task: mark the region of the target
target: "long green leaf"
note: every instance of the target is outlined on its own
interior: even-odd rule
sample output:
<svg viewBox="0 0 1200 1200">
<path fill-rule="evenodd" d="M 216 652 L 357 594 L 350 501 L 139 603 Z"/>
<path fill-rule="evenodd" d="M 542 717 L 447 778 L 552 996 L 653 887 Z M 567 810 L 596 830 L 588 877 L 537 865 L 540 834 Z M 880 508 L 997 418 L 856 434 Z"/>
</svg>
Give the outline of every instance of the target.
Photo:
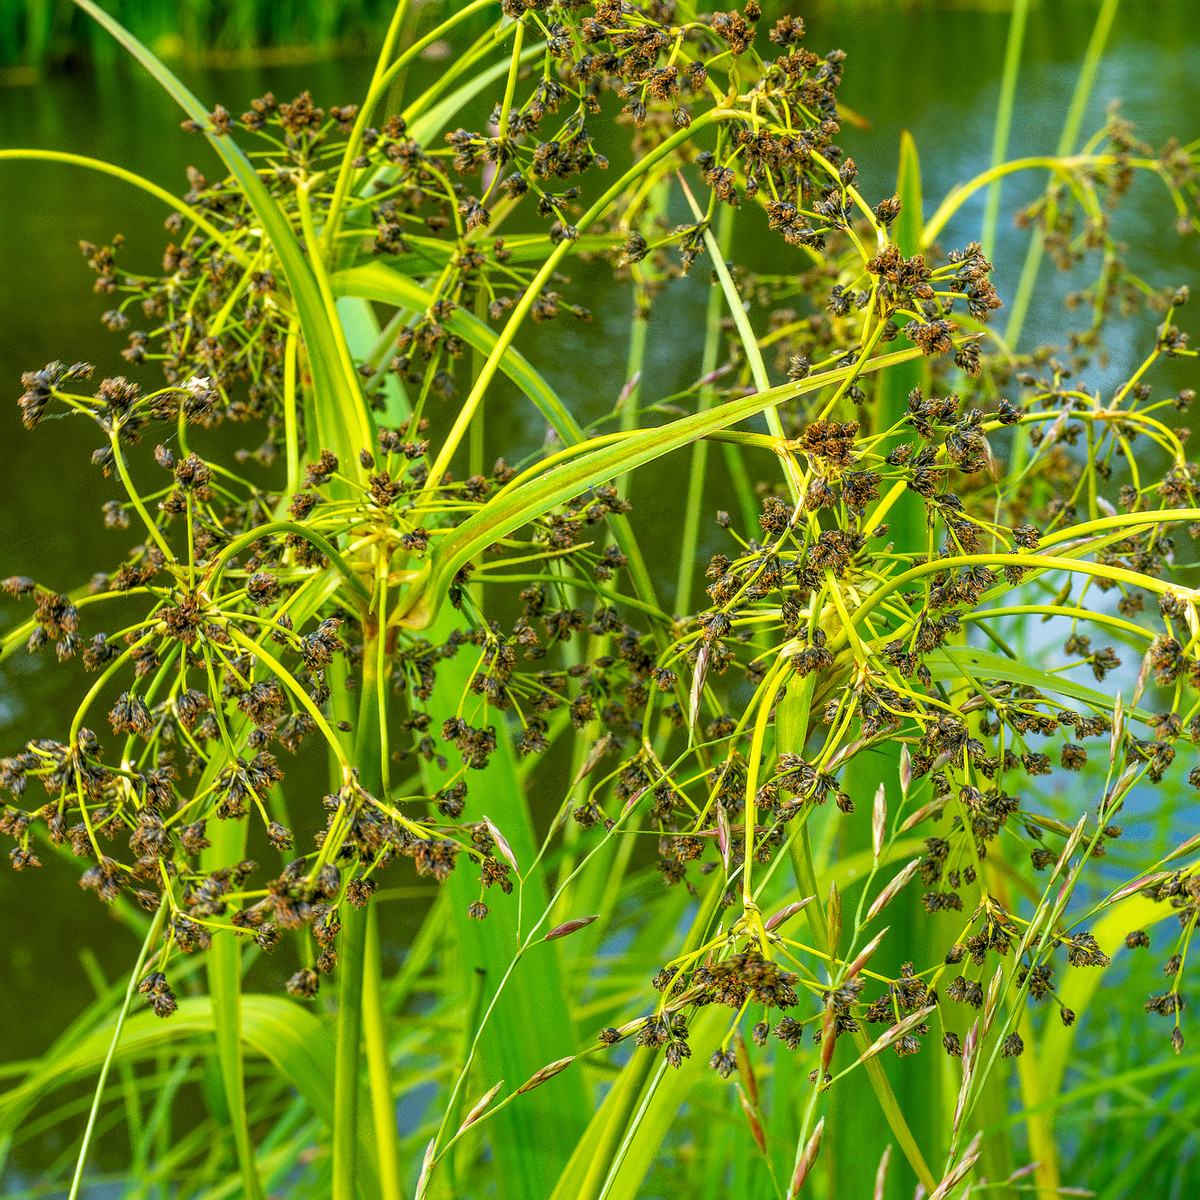
<svg viewBox="0 0 1200 1200">
<path fill-rule="evenodd" d="M 651 1088 L 656 1059 L 654 1055 L 635 1050 L 633 1057 L 623 1068 L 576 1146 L 549 1200 L 595 1200 L 604 1184 L 608 1163 L 620 1144 L 641 1103 Z"/>
<path fill-rule="evenodd" d="M 478 818 L 489 817 L 504 834 L 524 875 L 520 903 L 523 926 L 518 925 L 518 895 L 487 897 L 492 912 L 482 921 L 471 919 L 467 908 L 480 897 L 479 874 L 463 854 L 447 883 L 460 946 L 463 997 L 481 983 L 485 1009 L 513 961 L 519 938 L 547 907 L 548 895 L 541 869 L 534 866 L 537 843 L 509 737 L 503 727 L 497 729 L 497 747 L 486 770 L 468 772 L 468 807 Z M 578 1050 L 566 999 L 556 942 L 533 947 L 511 974 L 496 1002 L 480 1043 L 481 1091 L 504 1079 L 506 1090 L 521 1086 L 542 1067 Z M 591 1109 L 579 1070 L 573 1066 L 496 1113 L 489 1130 L 501 1194 L 513 1200 L 547 1196 L 586 1126 Z M 462 649 L 457 657 L 438 666 L 438 687 L 428 708 L 436 726 L 452 714 L 474 671 L 474 657 Z M 427 785 L 432 793 L 446 776 L 435 762 L 427 766 Z M 445 616 L 432 633 L 436 640 L 445 640 L 454 624 Z"/>
<path fill-rule="evenodd" d="M 261 224 L 264 235 L 276 253 L 289 286 L 303 332 L 316 398 L 316 417 L 321 444 L 336 453 L 343 473 L 353 479 L 362 479 L 359 451 L 374 444 L 373 426 L 338 322 L 322 292 L 318 279 L 299 244 L 288 217 L 271 196 L 252 162 L 231 138 L 206 131 L 206 137 L 243 192 Z M 194 94 L 143 44 L 92 0 L 73 0 L 135 56 L 191 119 L 208 129 L 208 115 Z"/>
<path fill-rule="evenodd" d="M 381 261 L 342 270 L 331 276 L 330 283 L 335 295 L 373 300 L 418 313 L 426 311 L 434 301 L 434 295 L 408 275 Z M 565 443 L 574 444 L 583 440 L 583 432 L 563 402 L 545 380 L 520 353 L 510 348 L 501 360 L 500 368 L 535 404 Z M 487 353 L 495 346 L 498 335 L 466 309 L 457 307 L 445 322 L 448 328 L 475 349 Z"/>
<path fill-rule="evenodd" d="M 1001 164 L 1006 157 L 1029 4 L 1029 0 L 1014 0 L 1010 21 L 999 100 L 993 133 L 993 142 L 990 166 L 995 167 Z M 984 256 L 991 259 L 994 248 L 1000 208 L 1002 180 L 998 178 L 989 186 L 984 217 L 981 241 Z"/>
<path fill-rule="evenodd" d="M 1060 159 L 1074 151 L 1100 62 L 1119 4 L 1119 0 L 1102 0 L 1079 74 L 1069 110 L 1062 129 L 1056 153 Z M 1010 347 L 1016 349 L 1034 293 L 1044 247 L 1043 234 L 1035 229 L 1031 236 L 1026 258 L 1004 332 L 1004 338 Z"/>
<path fill-rule="evenodd" d="M 426 578 L 414 586 L 406 600 L 405 624 L 423 629 L 435 618 L 454 574 L 481 550 L 582 491 L 659 458 L 702 437 L 740 422 L 784 401 L 842 383 L 854 375 L 883 370 L 918 357 L 922 351 L 914 348 L 872 358 L 860 367 L 841 368 L 732 401 L 586 453 L 586 442 L 580 457 L 544 471 L 537 478 L 501 493 L 439 543 Z"/>
<path fill-rule="evenodd" d="M 245 1045 L 274 1064 L 324 1121 L 332 1120 L 333 1045 L 327 1029 L 318 1018 L 295 1002 L 282 997 L 249 994 L 242 996 L 242 1034 Z M 34 1076 L 7 1093 L 0 1104 L 0 1134 L 10 1131 L 20 1110 L 52 1089 L 96 1071 L 105 1057 L 111 1036 L 111 1023 L 105 1023 L 54 1059 L 42 1062 Z M 178 1047 L 197 1035 L 209 1036 L 215 1031 L 212 1004 L 208 997 L 183 998 L 175 1015 L 162 1020 L 146 1009 L 127 1019 L 118 1056 L 137 1062 L 165 1048 Z"/>
<path fill-rule="evenodd" d="M 1044 670 L 1028 666 L 1021 662 L 983 649 L 961 646 L 944 646 L 929 659 L 929 667 L 935 680 L 961 679 L 964 669 L 975 675 L 1036 688 L 1041 692 L 1069 697 L 1103 711 L 1112 712 L 1113 697 L 1070 679 L 1062 674 L 1047 675 Z M 1153 717 L 1143 709 L 1130 708 L 1126 714 L 1139 722 L 1148 723 Z"/>
<path fill-rule="evenodd" d="M 507 74 L 510 65 L 508 59 L 503 59 L 485 70 L 473 72 L 468 79 L 444 99 L 424 111 L 420 111 L 430 97 L 443 89 L 459 64 L 455 63 L 449 72 L 405 110 L 404 114 L 410 138 L 423 145 L 430 144 L 436 135 L 466 106 L 498 79 Z M 524 63 L 528 63 L 545 54 L 545 42 L 539 42 L 523 50 L 519 58 Z"/>
<path fill-rule="evenodd" d="M 281 997 L 251 994 L 242 996 L 241 1027 L 245 1048 L 269 1060 L 327 1126 L 333 1127 L 334 1045 L 326 1027 L 317 1017 L 294 1002 Z M 181 999 L 177 1013 L 164 1021 L 147 1010 L 130 1016 L 125 1024 L 117 1058 L 130 1062 L 144 1061 L 165 1049 L 198 1049 L 191 1042 L 192 1037 L 210 1038 L 216 1029 L 211 1002 L 207 997 Z M 53 1089 L 99 1070 L 111 1041 L 111 1027 L 102 1026 L 55 1060 L 43 1063 L 36 1076 L 6 1094 L 0 1102 L 0 1138 L 11 1132 L 36 1101 Z M 374 1144 L 366 1135 L 359 1138 L 359 1174 L 372 1194 L 378 1186 Z"/>
</svg>

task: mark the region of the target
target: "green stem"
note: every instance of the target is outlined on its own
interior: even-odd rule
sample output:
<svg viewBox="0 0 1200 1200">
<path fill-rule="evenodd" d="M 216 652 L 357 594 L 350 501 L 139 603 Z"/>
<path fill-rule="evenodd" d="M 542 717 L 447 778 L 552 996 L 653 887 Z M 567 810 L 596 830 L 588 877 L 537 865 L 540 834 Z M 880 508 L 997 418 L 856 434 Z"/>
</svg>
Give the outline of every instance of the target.
<svg viewBox="0 0 1200 1200">
<path fill-rule="evenodd" d="M 679 566 L 674 603 L 675 611 L 681 615 L 689 613 L 696 566 L 696 553 L 708 457 L 708 439 L 700 438 L 693 444 L 679 555 Z M 701 367 L 701 379 L 708 379 L 715 370 L 721 339 L 720 320 L 722 304 L 721 290 L 710 287 L 706 308 L 704 345 Z M 723 261 L 730 247 L 732 238 L 732 208 L 722 205 L 717 219 L 716 252 Z M 713 386 L 705 385 L 699 390 L 697 411 L 704 411 L 711 407 L 713 400 Z M 738 446 L 726 446 L 727 457 L 740 457 Z M 747 521 L 753 522 L 754 516 L 752 508 Z"/>
<path fill-rule="evenodd" d="M 1119 0 L 1103 0 L 1086 52 L 1067 117 L 1064 124 L 1057 150 L 1060 155 L 1070 154 L 1077 142 L 1086 110 L 1094 85 L 1100 62 L 1119 4 Z"/>
<path fill-rule="evenodd" d="M 337 736 L 329 725 L 327 719 L 308 694 L 291 673 L 261 645 L 248 637 L 230 622 L 225 627 L 233 641 L 256 657 L 293 695 L 297 701 L 310 715 L 332 751 L 337 757 L 344 776 L 349 776 L 350 764 Z"/>
<path fill-rule="evenodd" d="M 132 504 L 142 520 L 151 538 L 163 553 L 167 560 L 172 563 L 176 561 L 175 557 L 157 525 L 150 517 L 130 477 L 121 451 L 118 432 L 114 430 L 110 435 L 110 443 L 120 478 Z"/>
<path fill-rule="evenodd" d="M 843 388 L 864 373 L 883 370 L 921 355 L 920 349 L 912 348 L 868 358 L 872 346 L 882 330 L 881 326 L 855 366 L 836 369 L 731 401 L 709 412 L 699 412 L 657 428 L 644 430 L 614 446 L 589 451 L 587 443 L 571 450 L 580 460 L 545 472 L 541 477 L 495 496 L 442 540 L 420 577 L 413 581 L 390 620 L 413 628 L 426 628 L 436 617 L 454 573 L 478 552 L 567 497 L 661 456 L 719 428 L 726 427 L 787 399 L 816 392 L 841 380 Z"/>
<path fill-rule="evenodd" d="M 953 216 L 974 193 L 1009 175 L 1027 170 L 1046 169 L 1060 176 L 1069 183 L 1075 177 L 1073 173 L 1082 169 L 1115 165 L 1119 161 L 1115 155 L 1080 155 L 1076 156 L 1054 155 L 1040 155 L 1011 160 L 983 171 L 967 183 L 953 187 L 925 225 L 922 240 L 923 247 L 929 248 Z M 1128 160 L 1129 166 L 1151 166 L 1148 161 Z M 1012 339 L 1006 331 L 1006 340 L 1012 345 Z"/>
<path fill-rule="evenodd" d="M 89 690 L 77 709 L 73 718 L 68 737 L 70 746 L 75 746 L 83 722 L 91 705 L 117 674 L 135 651 L 156 638 L 155 633 L 148 633 L 133 643 L 109 665 L 105 669 Z"/>
<path fill-rule="evenodd" d="M 340 943 L 338 1008 L 336 1026 L 336 1055 L 332 1159 L 333 1163 L 332 1200 L 357 1200 L 356 1184 L 360 1042 L 362 1027 L 363 981 L 366 952 L 367 913 L 350 905 L 344 915 Z"/>
<path fill-rule="evenodd" d="M 394 1097 L 385 1012 L 382 1001 L 382 975 L 378 907 L 372 903 L 368 908 L 367 942 L 363 981 L 363 1014 L 369 1083 L 382 1194 L 382 1200 L 403 1200 L 402 1171 L 399 1155 L 399 1140 L 395 1114 Z"/>
<path fill-rule="evenodd" d="M 94 1131 L 105 1084 L 116 1053 L 126 1018 L 151 948 L 161 931 L 169 904 L 169 897 L 164 895 L 154 920 L 144 940 L 137 960 L 132 971 L 121 1008 L 118 1013 L 110 1045 L 100 1072 L 69 1193 L 68 1200 L 77 1200 L 88 1150 Z"/>
<path fill-rule="evenodd" d="M 509 68 L 500 113 L 500 122 L 497 140 L 502 154 L 510 132 L 510 117 L 521 60 L 525 23 L 519 16 L 515 22 L 515 30 Z M 502 174 L 498 168 L 494 173 L 483 200 L 485 205 Z"/>
<path fill-rule="evenodd" d="M 244 1196 L 249 1200 L 262 1200 L 263 1191 L 249 1129 L 245 1085 L 242 1034 L 242 996 L 241 947 L 237 935 L 227 932 L 217 934 L 207 959 L 207 970 L 219 1069 L 237 1154 Z M 216 869 L 223 864 L 238 861 L 245 856 L 246 822 L 222 821 L 212 832 L 213 845 L 204 852 L 203 864 L 209 869 Z"/>
<path fill-rule="evenodd" d="M 344 152 L 336 183 L 328 221 L 323 235 L 323 248 L 327 257 L 335 244 L 341 222 L 341 216 L 354 172 L 353 163 L 360 151 L 365 134 L 377 103 L 384 93 L 379 84 L 388 70 L 387 64 L 400 38 L 409 7 L 409 0 L 398 0 L 379 52 L 367 96 L 357 113 Z"/>
<path fill-rule="evenodd" d="M 1088 46 L 1067 117 L 1064 124 L 1057 151 L 1059 156 L 1069 155 L 1077 140 L 1102 54 L 1116 14 L 1119 0 L 1103 0 Z M 1036 231 L 1031 238 L 1020 280 L 1004 332 L 1005 341 L 1014 350 L 1017 346 L 1034 292 L 1043 250 L 1043 241 Z"/>
<path fill-rule="evenodd" d="M 892 593 L 929 574 L 959 567 L 1000 566 L 1009 565 L 1026 567 L 1033 571 L 1062 570 L 1116 581 L 1161 595 L 1185 590 L 1141 573 L 1110 565 L 1061 556 L 1006 554 L 954 556 L 913 568 L 885 582 L 856 609 L 851 619 L 855 627 L 860 626 L 869 614 Z M 1084 549 L 1097 549 L 1101 547 L 1084 547 Z M 1169 519 L 1176 519 L 1172 513 Z"/>
<path fill-rule="evenodd" d="M 569 239 L 564 239 L 557 244 L 524 292 L 499 336 L 470 393 L 464 400 L 453 426 L 443 443 L 430 469 L 427 488 L 436 488 L 460 445 L 502 359 L 544 286 L 573 246 Z M 726 109 L 715 108 L 697 117 L 689 128 L 680 130 L 649 152 L 614 183 L 579 220 L 579 228 L 584 231 L 600 218 L 612 202 L 622 194 L 630 183 L 695 136 L 700 128 L 729 114 Z"/>
<path fill-rule="evenodd" d="M 863 1064 L 885 1117 L 905 1156 L 929 1195 L 936 1189 L 937 1184 L 924 1158 L 892 1090 L 877 1055 Z M 807 824 L 790 846 L 793 867 L 801 894 L 820 895 L 820 885 L 813 860 Z M 804 908 L 817 947 L 829 955 L 829 929 L 822 904 L 817 900 Z M 870 1046 L 866 1035 L 860 1030 L 854 1033 L 853 1040 L 860 1054 Z"/>
<path fill-rule="evenodd" d="M 1007 42 L 1000 96 L 995 125 L 990 166 L 995 167 L 1002 163 L 1006 155 L 1029 4 L 1029 0 L 1014 0 Z M 989 186 L 985 210 L 981 241 L 984 256 L 990 259 L 994 249 L 1001 199 L 1002 181 L 998 178 Z"/>
</svg>

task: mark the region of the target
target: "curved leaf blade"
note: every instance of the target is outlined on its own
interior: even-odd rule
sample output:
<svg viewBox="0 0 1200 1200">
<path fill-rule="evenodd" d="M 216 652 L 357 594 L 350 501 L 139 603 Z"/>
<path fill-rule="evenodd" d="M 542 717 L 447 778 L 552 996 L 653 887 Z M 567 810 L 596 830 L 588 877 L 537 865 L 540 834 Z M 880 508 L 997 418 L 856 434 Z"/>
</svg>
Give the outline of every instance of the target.
<svg viewBox="0 0 1200 1200">
<path fill-rule="evenodd" d="M 331 1127 L 334 1117 L 333 1103 L 335 1047 L 329 1031 L 316 1016 L 290 999 L 250 993 L 241 998 L 241 1031 L 245 1048 L 269 1060 L 323 1122 Z M 40 1098 L 57 1087 L 100 1070 L 111 1041 L 111 1022 L 106 1022 L 58 1057 L 41 1061 L 37 1072 L 0 1099 L 0 1139 L 12 1131 Z M 127 1018 L 116 1057 L 132 1063 L 154 1056 L 164 1049 L 179 1048 L 197 1034 L 207 1042 L 216 1030 L 212 1004 L 207 997 L 181 999 L 177 1012 L 166 1021 L 145 1010 Z M 374 1189 L 377 1176 L 375 1150 L 366 1129 L 359 1140 L 359 1170 L 368 1189 Z"/>
<path fill-rule="evenodd" d="M 357 452 L 374 444 L 373 423 L 356 380 L 345 340 L 335 315 L 326 306 L 317 278 L 298 241 L 288 217 L 271 196 L 250 159 L 231 138 L 206 132 L 205 136 L 243 192 L 261 224 L 264 235 L 277 254 L 289 286 L 303 332 L 316 398 L 317 435 L 322 445 L 337 454 L 342 472 L 356 479 L 363 478 Z M 195 95 L 146 46 L 92 0 L 74 0 L 150 72 L 161 86 L 192 119 L 207 129 L 209 116 Z"/>
<path fill-rule="evenodd" d="M 336 272 L 329 280 L 335 295 L 373 300 L 416 312 L 428 310 L 435 296 L 411 277 L 385 263 L 375 262 Z M 500 370 L 528 396 L 566 444 L 576 444 L 583 440 L 583 431 L 557 394 L 524 356 L 509 347 L 500 364 Z M 485 324 L 465 309 L 457 308 L 444 324 L 479 352 L 490 353 L 497 341 L 497 335 Z"/>
<path fill-rule="evenodd" d="M 696 440 L 754 416 L 785 401 L 843 383 L 851 377 L 885 369 L 918 357 L 922 352 L 916 347 L 872 358 L 864 364 L 832 370 L 716 406 L 654 429 L 644 430 L 549 469 L 533 479 L 502 492 L 442 541 L 432 559 L 429 575 L 411 591 L 403 617 L 410 626 L 423 629 L 434 619 L 456 571 L 484 548 L 584 490 L 657 459 Z"/>
</svg>

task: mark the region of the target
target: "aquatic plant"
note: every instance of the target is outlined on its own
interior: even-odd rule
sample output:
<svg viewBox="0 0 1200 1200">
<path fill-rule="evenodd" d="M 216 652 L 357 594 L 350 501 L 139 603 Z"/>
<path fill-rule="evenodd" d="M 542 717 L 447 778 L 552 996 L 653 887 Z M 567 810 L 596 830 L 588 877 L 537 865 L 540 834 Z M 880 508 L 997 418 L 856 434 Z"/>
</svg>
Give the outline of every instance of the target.
<svg viewBox="0 0 1200 1200">
<path fill-rule="evenodd" d="M 276 1188 L 353 1195 L 633 1196 L 671 1157 L 660 1149 L 685 1097 L 707 1097 L 687 1118 L 702 1176 L 718 1187 L 727 1161 L 700 1130 L 738 1128 L 741 1181 L 755 1194 L 896 1195 L 916 1181 L 937 1198 L 981 1177 L 1059 1187 L 1051 1107 L 1081 1013 L 1122 937 L 1133 952 L 1173 916 L 1166 984 L 1146 1005 L 1182 1050 L 1185 966 L 1199 898 L 1195 838 L 1156 854 L 1122 854 L 1121 808 L 1135 790 L 1200 782 L 1181 750 L 1200 740 L 1200 623 L 1184 547 L 1200 527 L 1199 474 L 1169 416 L 1194 397 L 1154 388 L 1159 360 L 1195 356 L 1176 320 L 1189 291 L 1145 286 L 1115 238 L 1111 211 L 1139 172 L 1162 181 L 1184 235 L 1195 231 L 1197 147 L 1144 147 L 1117 111 L 1082 151 L 994 166 L 924 217 L 916 146 L 904 140 L 896 195 L 866 198 L 836 141 L 844 54 L 809 50 L 799 17 L 694 12 L 689 5 L 504 1 L 503 13 L 428 90 L 389 115 L 384 100 L 417 55 L 496 7 L 478 0 L 408 39 L 400 3 L 360 105 L 261 97 L 242 115 L 204 106 L 137 40 L 89 0 L 77 1 L 159 79 L 229 172 L 174 197 L 104 162 L 41 153 L 121 175 L 170 204 L 161 274 L 122 271 L 119 244 L 82 247 L 135 380 L 56 361 L 23 377 L 23 423 L 90 418 L 100 431 L 93 466 L 114 481 L 105 523 L 138 531 L 127 560 L 68 595 L 16 576 L 3 585 L 33 609 L 3 646 L 80 662 L 92 676 L 61 739 L 30 741 L 0 766 L 13 868 L 58 852 L 81 864 L 80 883 L 143 931 L 142 951 L 110 1026 L 65 1044 L 3 1098 L 2 1134 L 64 1077 L 101 1069 L 70 1194 L 79 1192 L 111 1065 L 160 1054 L 169 1037 L 212 1046 L 244 1194 Z M 1048 191 L 1021 215 L 1063 269 L 1096 268 L 1075 295 L 1090 319 L 1064 349 L 1022 354 L 988 323 L 1001 304 L 981 242 L 942 252 L 938 239 L 967 199 L 1012 170 L 1048 170 Z M 591 319 L 573 270 L 601 262 L 633 287 L 628 384 L 609 414 L 588 423 L 581 397 L 556 393 L 522 351 L 543 325 Z M 703 374 L 685 394 L 652 398 L 640 382 L 656 295 L 689 271 L 712 272 Z M 691 453 L 675 590 L 665 595 L 647 563 L 629 480 L 679 452 Z M 1139 368 L 1103 395 L 1082 382 L 1112 318 L 1137 301 L 1162 317 Z M 441 888 L 398 975 L 383 976 L 378 892 L 427 878 Z M 724 450 L 723 551 L 697 562 L 709 444 Z M 492 466 L 503 378 L 546 424 L 543 444 L 515 435 Z M 765 275 L 728 261 L 736 226 L 777 239 L 780 270 Z M 247 959 L 286 955 L 290 998 L 242 991 Z M 186 1138 L 159 1177 L 231 1186 Z M 1027 1168 L 1006 1132 L 1010 1058 L 1019 1070 Z M 416 1131 L 399 1137 L 395 1100 L 433 1083 Z M 252 429 L 257 448 L 224 454 L 208 431 L 235 422 Z M 431 1021 L 412 1000 L 429 971 L 441 1000 Z M 297 1181 L 297 1145 L 329 1147 Z M 1123 660 L 1142 664 L 1129 693 L 1114 688 Z M 253 1087 L 247 1048 L 274 1065 Z"/>
</svg>

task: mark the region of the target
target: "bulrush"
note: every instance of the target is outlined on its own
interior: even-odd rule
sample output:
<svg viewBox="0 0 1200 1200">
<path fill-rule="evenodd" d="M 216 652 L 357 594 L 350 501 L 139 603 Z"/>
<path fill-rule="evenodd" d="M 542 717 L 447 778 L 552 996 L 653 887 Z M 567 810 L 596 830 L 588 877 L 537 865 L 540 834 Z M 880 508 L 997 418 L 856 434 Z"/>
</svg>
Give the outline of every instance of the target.
<svg viewBox="0 0 1200 1200">
<path fill-rule="evenodd" d="M 867 1075 L 916 1180 L 941 1198 L 973 1171 L 987 1088 L 1010 1057 L 1037 1057 L 1053 1006 L 1068 1027 L 1089 973 L 1152 943 L 1167 965 L 1145 1007 L 1182 1049 L 1190 946 L 1200 911 L 1197 847 L 1163 861 L 1123 837 L 1122 805 L 1200 785 L 1200 615 L 1189 541 L 1200 534 L 1200 470 L 1166 416 L 1192 399 L 1158 372 L 1163 360 L 1189 365 L 1184 286 L 1155 289 L 1134 276 L 1108 216 L 1136 170 L 1154 173 L 1194 228 L 1198 143 L 1143 149 L 1114 112 L 1082 153 L 1053 161 L 1054 183 L 1026 215 L 1068 266 L 1088 247 L 1103 261 L 1086 294 L 1094 324 L 1057 350 L 1017 351 L 986 324 L 1003 304 L 981 243 L 940 250 L 947 222 L 987 179 L 963 186 L 933 211 L 910 189 L 871 199 L 838 143 L 844 53 L 810 51 L 798 16 L 762 24 L 760 4 L 698 16 L 686 4 L 503 0 L 503 17 L 461 59 L 475 83 L 443 110 L 439 84 L 390 115 L 381 106 L 417 54 L 497 16 L 488 4 L 457 5 L 434 32 L 397 14 L 416 50 L 389 46 L 361 105 L 260 97 L 241 115 L 185 97 L 185 129 L 208 138 L 224 170 L 190 172 L 158 271 L 118 270 L 122 242 L 81 247 L 134 380 L 56 361 L 24 373 L 15 393 L 24 425 L 43 438 L 61 416 L 91 421 L 111 497 L 102 519 L 134 543 L 111 571 L 69 591 L 17 575 L 0 584 L 20 614 L 3 647 L 81 666 L 76 711 L 58 740 L 31 736 L 0 763 L 10 863 L 28 882 L 51 850 L 77 861 L 81 886 L 121 913 L 127 901 L 155 913 L 135 989 L 158 1015 L 195 1014 L 191 955 L 209 955 L 224 1087 L 240 1081 L 238 950 L 274 952 L 294 1019 L 338 989 L 332 1196 L 353 1200 L 359 1157 L 401 1194 L 391 1070 L 405 1071 L 405 1106 L 435 1091 L 418 1191 L 471 1188 L 489 1171 L 508 1195 L 546 1196 L 578 1147 L 554 1198 L 608 1195 L 640 1127 L 666 1126 L 694 1072 L 739 1078 L 741 1112 L 782 1196 L 817 1178 L 850 1071 Z M 941 1121 L 943 1179 L 924 1160 L 878 1059 L 937 1055 L 963 1060 L 958 1106 Z M 639 329 L 611 413 L 595 380 L 561 398 L 525 356 L 575 354 L 562 325 L 594 318 Z M 697 383 L 653 394 L 676 340 L 654 306 L 684 275 L 711 276 L 714 296 Z M 1143 362 L 1121 380 L 1086 381 L 1109 317 L 1142 298 L 1156 311 Z M 453 1013 L 388 1046 L 388 1022 L 418 1010 L 435 974 Z M 361 1018 L 376 1112 L 371 1156 L 356 1141 Z M 378 923 L 406 938 L 425 921 L 393 983 L 382 981 Z M 231 1094 L 246 1195 L 261 1195 L 243 1095 Z M 590 277 L 604 269 L 633 290 L 621 313 L 593 313 Z M 733 231 L 765 242 L 769 273 L 739 262 Z M 687 495 L 666 482 L 682 451 L 697 453 Z M 521 393 L 521 419 L 495 408 L 502 375 Z M 705 474 L 707 441 L 721 441 L 735 470 Z M 1138 918 L 1115 933 L 1105 910 L 1134 899 Z M 724 504 L 700 556 L 702 500 Z M 546 1147 L 513 1148 L 527 1111 Z M 655 555 L 638 541 L 652 525 L 666 533 Z M 600 1083 L 605 1116 L 583 1142 Z M 625 1042 L 603 1067 L 576 1061 Z"/>
</svg>

